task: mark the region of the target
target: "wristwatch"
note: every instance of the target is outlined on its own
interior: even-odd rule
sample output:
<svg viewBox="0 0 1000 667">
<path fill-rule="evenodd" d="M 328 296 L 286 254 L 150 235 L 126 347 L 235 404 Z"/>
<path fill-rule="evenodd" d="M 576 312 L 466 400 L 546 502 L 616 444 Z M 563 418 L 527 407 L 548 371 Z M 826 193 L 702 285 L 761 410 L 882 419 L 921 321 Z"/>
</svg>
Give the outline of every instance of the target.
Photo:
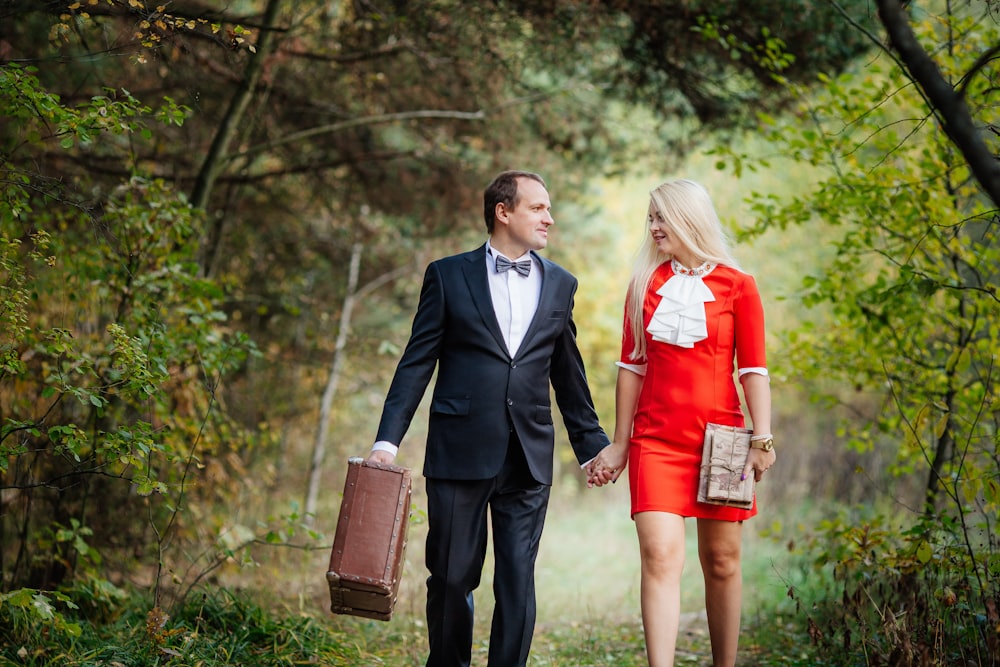
<svg viewBox="0 0 1000 667">
<path fill-rule="evenodd" d="M 772 436 L 767 438 L 758 440 L 751 440 L 750 447 L 760 449 L 766 452 L 769 452 L 773 450 L 773 440 Z"/>
</svg>

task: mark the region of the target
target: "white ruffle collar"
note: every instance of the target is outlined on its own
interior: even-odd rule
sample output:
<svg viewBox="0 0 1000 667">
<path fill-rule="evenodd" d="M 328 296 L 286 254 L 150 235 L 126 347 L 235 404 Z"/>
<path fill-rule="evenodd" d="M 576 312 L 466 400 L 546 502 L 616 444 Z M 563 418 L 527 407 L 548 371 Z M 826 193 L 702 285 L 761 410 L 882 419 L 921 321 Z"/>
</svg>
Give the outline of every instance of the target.
<svg viewBox="0 0 1000 667">
<path fill-rule="evenodd" d="M 715 264 L 705 263 L 694 269 L 688 269 L 675 260 L 670 261 L 674 273 L 657 291 L 661 298 L 646 329 L 655 341 L 663 342 L 691 349 L 696 342 L 707 339 L 707 321 L 704 304 L 716 300 L 711 291 L 704 283 L 703 277 L 715 268 Z"/>
</svg>

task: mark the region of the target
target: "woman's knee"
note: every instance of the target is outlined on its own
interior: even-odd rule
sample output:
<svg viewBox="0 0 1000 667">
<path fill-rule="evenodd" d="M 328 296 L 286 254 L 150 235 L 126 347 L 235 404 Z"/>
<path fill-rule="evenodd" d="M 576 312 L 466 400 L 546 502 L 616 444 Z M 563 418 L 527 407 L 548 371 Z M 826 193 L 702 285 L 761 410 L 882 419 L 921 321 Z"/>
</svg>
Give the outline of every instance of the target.
<svg viewBox="0 0 1000 667">
<path fill-rule="evenodd" d="M 658 578 L 674 578 L 679 580 L 685 558 L 685 535 L 683 519 L 675 515 L 657 512 L 639 513 L 635 518 L 639 543 L 639 551 L 643 575 Z"/>
<path fill-rule="evenodd" d="M 724 580 L 741 575 L 741 555 L 739 549 L 725 548 L 714 548 L 710 547 L 702 550 L 700 560 L 705 577 L 717 580 Z"/>
<path fill-rule="evenodd" d="M 640 550 L 640 555 L 643 572 L 648 575 L 660 578 L 670 577 L 679 579 L 684 563 L 684 549 L 667 543 L 656 543 L 642 546 Z"/>
</svg>

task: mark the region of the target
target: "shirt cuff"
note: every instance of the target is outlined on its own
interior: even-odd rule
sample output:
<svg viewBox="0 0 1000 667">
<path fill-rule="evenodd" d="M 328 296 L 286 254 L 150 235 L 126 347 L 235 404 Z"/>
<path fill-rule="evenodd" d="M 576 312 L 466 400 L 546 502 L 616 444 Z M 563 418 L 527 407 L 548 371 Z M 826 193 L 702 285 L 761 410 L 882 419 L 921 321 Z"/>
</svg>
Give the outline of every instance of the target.
<svg viewBox="0 0 1000 667">
<path fill-rule="evenodd" d="M 748 373 L 754 373 L 759 374 L 766 377 L 769 375 L 767 369 L 763 367 L 748 367 L 746 368 L 740 368 L 738 372 L 740 377 Z"/>
<path fill-rule="evenodd" d="M 394 456 L 396 456 L 398 452 L 398 446 L 395 445 L 387 441 L 378 441 L 373 444 L 372 451 L 385 451 L 390 453 Z"/>
</svg>

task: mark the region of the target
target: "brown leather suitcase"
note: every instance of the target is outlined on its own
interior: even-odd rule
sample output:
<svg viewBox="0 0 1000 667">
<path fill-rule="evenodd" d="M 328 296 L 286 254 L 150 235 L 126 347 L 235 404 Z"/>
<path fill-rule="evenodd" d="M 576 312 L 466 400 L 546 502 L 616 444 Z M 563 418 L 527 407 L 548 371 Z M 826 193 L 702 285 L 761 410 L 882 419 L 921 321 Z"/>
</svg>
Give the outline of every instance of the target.
<svg viewBox="0 0 1000 667">
<path fill-rule="evenodd" d="M 326 576 L 330 590 L 332 612 L 382 620 L 390 620 L 396 602 L 405 551 L 411 493 L 410 469 L 372 462 L 356 457 L 348 459 L 348 469 L 329 567 Z"/>
</svg>

